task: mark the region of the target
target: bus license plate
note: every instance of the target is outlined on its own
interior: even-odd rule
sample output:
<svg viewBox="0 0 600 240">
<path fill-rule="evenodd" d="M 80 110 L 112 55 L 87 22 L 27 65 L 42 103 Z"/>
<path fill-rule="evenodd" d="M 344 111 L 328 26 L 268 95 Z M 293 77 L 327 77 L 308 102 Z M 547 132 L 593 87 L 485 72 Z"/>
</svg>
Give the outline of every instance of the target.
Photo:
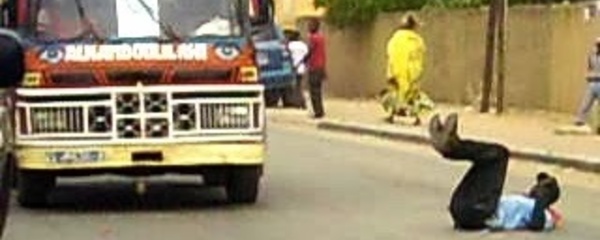
<svg viewBox="0 0 600 240">
<path fill-rule="evenodd" d="M 48 154 L 48 160 L 53 163 L 65 164 L 66 163 L 91 163 L 101 161 L 104 159 L 104 154 L 99 151 L 91 151 L 75 152 L 62 151 L 58 152 L 52 152 Z"/>
</svg>

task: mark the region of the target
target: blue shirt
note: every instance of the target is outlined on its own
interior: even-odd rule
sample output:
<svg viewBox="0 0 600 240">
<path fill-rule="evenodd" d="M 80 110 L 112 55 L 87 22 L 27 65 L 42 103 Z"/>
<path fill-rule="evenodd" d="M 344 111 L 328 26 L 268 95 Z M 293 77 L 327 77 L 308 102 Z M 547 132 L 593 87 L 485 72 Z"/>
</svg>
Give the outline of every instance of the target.
<svg viewBox="0 0 600 240">
<path fill-rule="evenodd" d="M 495 229 L 508 230 L 513 230 L 526 229 L 528 225 L 531 221 L 531 217 L 534 209 L 535 200 L 526 196 L 520 195 L 510 195 L 501 197 L 496 213 L 493 219 L 487 222 L 488 226 Z M 554 226 L 553 221 L 550 214 L 547 210 L 544 212 L 545 216 L 545 221 L 544 230 L 551 230 Z"/>
</svg>

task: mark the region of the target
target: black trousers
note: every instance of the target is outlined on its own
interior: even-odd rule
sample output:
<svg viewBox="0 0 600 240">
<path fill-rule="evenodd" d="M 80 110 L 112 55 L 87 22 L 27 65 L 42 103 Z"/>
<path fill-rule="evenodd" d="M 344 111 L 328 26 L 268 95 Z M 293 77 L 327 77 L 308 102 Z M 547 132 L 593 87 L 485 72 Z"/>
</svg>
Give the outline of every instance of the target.
<svg viewBox="0 0 600 240">
<path fill-rule="evenodd" d="M 294 90 L 295 101 L 298 107 L 302 108 L 306 108 L 306 102 L 304 96 L 303 87 L 304 75 L 302 74 L 296 74 L 296 81 L 295 85 Z"/>
<path fill-rule="evenodd" d="M 322 88 L 323 82 L 325 78 L 325 70 L 312 70 L 308 72 L 309 84 L 309 90 L 311 101 L 312 106 L 315 117 L 320 117 L 324 116 L 324 108 L 323 103 Z"/>
<path fill-rule="evenodd" d="M 305 108 L 305 101 L 304 96 L 302 92 L 302 75 L 297 74 L 295 77 L 295 81 L 293 85 L 282 88 L 272 89 L 265 91 L 265 100 L 267 107 L 276 107 L 279 105 L 280 99 L 283 103 L 283 107 L 290 108 Z"/>
<path fill-rule="evenodd" d="M 502 193 L 505 180 L 510 153 L 506 147 L 498 144 L 493 144 L 475 141 L 463 141 L 461 140 L 458 145 L 448 152 L 442 154 L 446 158 L 456 160 L 467 160 L 473 163 L 455 190 L 452 196 L 449 208 L 450 213 L 454 221 L 455 228 L 467 230 L 474 230 L 483 229 L 487 227 L 485 223 L 496 211 Z"/>
</svg>

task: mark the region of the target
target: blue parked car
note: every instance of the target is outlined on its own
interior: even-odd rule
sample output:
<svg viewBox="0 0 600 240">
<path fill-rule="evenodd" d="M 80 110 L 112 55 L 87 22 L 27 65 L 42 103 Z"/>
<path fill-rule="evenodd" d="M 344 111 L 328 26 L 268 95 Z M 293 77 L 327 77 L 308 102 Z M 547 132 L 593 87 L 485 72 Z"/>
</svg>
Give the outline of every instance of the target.
<svg viewBox="0 0 600 240">
<path fill-rule="evenodd" d="M 273 23 L 265 26 L 255 27 L 253 37 L 254 42 L 257 52 L 256 56 L 259 67 L 259 78 L 265 87 L 265 98 L 267 107 L 276 107 L 282 101 L 284 107 L 294 107 L 298 105 L 293 99 L 295 80 L 295 75 L 291 56 L 286 45 L 286 40 L 282 29 L 277 26 Z"/>
</svg>

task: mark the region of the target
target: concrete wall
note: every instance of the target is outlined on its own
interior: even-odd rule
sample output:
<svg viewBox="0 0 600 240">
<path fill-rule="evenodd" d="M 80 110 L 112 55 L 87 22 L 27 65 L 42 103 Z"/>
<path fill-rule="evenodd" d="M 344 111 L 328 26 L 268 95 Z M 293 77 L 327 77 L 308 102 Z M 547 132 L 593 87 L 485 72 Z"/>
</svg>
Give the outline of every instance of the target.
<svg viewBox="0 0 600 240">
<path fill-rule="evenodd" d="M 276 20 L 279 25 L 286 27 L 294 26 L 298 18 L 302 16 L 311 15 L 319 15 L 324 13 L 324 9 L 319 9 L 315 8 L 313 4 L 314 0 L 277 0 L 275 1 Z"/>
<path fill-rule="evenodd" d="M 593 41 L 600 31 L 600 22 L 596 19 L 585 22 L 583 8 L 571 6 L 531 6 L 510 9 L 508 24 L 506 99 L 508 107 L 533 108 L 572 112 L 576 109 L 585 86 L 584 78 L 585 74 L 586 55 L 592 48 Z M 419 15 L 425 23 L 421 31 L 428 45 L 427 66 L 423 81 L 424 89 L 437 101 L 460 103 L 476 103 L 480 94 L 480 84 L 483 74 L 487 17 L 487 10 L 481 9 L 447 11 L 439 10 L 422 11 Z M 326 29 L 328 48 L 330 79 L 326 91 L 330 96 L 349 98 L 371 98 L 384 86 L 386 60 L 385 55 L 385 45 L 402 14 L 387 14 L 380 17 L 372 25 L 342 30 Z"/>
</svg>

